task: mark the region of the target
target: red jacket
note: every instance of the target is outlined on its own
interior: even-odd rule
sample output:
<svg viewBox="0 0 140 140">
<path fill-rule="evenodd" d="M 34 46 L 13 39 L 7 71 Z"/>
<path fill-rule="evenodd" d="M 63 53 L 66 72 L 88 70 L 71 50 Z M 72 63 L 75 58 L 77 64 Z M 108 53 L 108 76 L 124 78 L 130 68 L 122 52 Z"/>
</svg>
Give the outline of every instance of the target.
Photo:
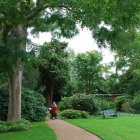
<svg viewBox="0 0 140 140">
<path fill-rule="evenodd" d="M 57 114 L 57 107 L 55 106 L 53 106 L 52 110 L 52 114 Z"/>
</svg>

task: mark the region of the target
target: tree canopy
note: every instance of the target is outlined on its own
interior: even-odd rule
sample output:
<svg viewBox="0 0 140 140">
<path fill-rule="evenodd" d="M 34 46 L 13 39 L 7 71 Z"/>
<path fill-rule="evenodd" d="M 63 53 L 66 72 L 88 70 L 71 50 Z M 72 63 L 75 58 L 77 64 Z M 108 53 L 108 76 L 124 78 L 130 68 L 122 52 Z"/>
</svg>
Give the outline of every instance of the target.
<svg viewBox="0 0 140 140">
<path fill-rule="evenodd" d="M 40 86 L 45 86 L 45 90 L 44 93 L 49 107 L 50 105 L 51 107 L 52 102 L 54 99 L 55 96 L 59 98 L 60 101 L 61 96 L 61 92 L 63 88 L 63 87 L 67 81 L 69 74 L 69 65 L 68 56 L 68 52 L 66 51 L 67 43 L 58 41 L 59 40 L 53 40 L 49 43 L 46 43 L 41 47 L 40 52 L 38 58 L 38 62 L 40 77 Z M 59 100 L 56 98 L 55 99 L 55 101 Z"/>
</svg>

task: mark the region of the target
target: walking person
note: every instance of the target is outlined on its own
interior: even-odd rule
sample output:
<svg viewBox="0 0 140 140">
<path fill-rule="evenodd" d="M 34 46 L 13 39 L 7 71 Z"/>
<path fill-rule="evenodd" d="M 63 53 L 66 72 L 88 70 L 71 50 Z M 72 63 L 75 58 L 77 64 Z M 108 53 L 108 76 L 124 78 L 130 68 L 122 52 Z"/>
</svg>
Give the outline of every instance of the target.
<svg viewBox="0 0 140 140">
<path fill-rule="evenodd" d="M 52 110 L 51 111 L 52 117 L 51 117 L 53 120 L 56 119 L 57 115 L 57 106 L 55 102 L 53 102 L 52 106 Z"/>
</svg>

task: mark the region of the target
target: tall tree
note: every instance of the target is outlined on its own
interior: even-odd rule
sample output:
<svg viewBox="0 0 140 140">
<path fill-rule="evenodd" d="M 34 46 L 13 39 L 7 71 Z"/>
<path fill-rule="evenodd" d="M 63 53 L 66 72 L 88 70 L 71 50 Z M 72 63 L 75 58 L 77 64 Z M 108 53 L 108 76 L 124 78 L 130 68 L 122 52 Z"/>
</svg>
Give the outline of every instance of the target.
<svg viewBox="0 0 140 140">
<path fill-rule="evenodd" d="M 140 34 L 138 33 L 136 33 L 134 40 L 130 43 L 125 46 L 125 44 L 123 48 L 117 49 L 118 59 L 116 64 L 118 68 L 121 72 L 121 76 L 119 76 L 119 89 L 118 87 L 119 92 L 123 93 L 127 93 L 128 94 L 133 95 L 139 91 L 140 90 L 139 86 L 140 78 L 140 56 L 139 58 L 140 50 Z"/>
<path fill-rule="evenodd" d="M 45 86 L 45 89 L 44 94 L 46 98 L 48 106 L 51 107 L 53 99 L 57 100 L 56 99 L 56 97 L 58 94 L 60 98 L 61 96 L 61 91 L 63 87 L 66 83 L 69 72 L 69 68 L 68 53 L 66 50 L 67 44 L 64 42 L 60 42 L 57 40 L 53 40 L 49 43 L 46 43 L 41 47 L 39 56 L 38 57 L 38 61 L 40 76 L 40 82 L 41 86 Z"/>
<path fill-rule="evenodd" d="M 77 78 L 79 87 L 79 92 L 90 94 L 90 93 L 94 93 L 98 92 L 101 88 L 102 72 L 101 70 L 103 67 L 101 64 L 102 57 L 100 53 L 96 51 L 91 51 L 93 52 L 82 53 L 84 54 L 78 54 L 76 58 L 75 59 L 75 77 Z"/>
</svg>

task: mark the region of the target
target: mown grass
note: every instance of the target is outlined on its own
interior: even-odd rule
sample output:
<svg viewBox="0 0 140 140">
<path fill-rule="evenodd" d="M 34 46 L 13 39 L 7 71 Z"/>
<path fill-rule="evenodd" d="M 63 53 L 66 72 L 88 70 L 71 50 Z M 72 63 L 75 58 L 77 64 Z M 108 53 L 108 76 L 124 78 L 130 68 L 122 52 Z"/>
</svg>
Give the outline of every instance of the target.
<svg viewBox="0 0 140 140">
<path fill-rule="evenodd" d="M 48 125 L 43 122 L 34 122 L 36 123 L 32 123 L 32 127 L 29 130 L 25 131 L 12 132 L 0 133 L 0 140 L 56 140 L 56 136 L 52 129 L 49 128 Z"/>
<path fill-rule="evenodd" d="M 89 131 L 97 135 L 104 140 L 140 140 L 140 115 L 136 115 L 132 116 L 120 116 L 117 118 L 113 118 L 109 117 L 105 119 L 98 117 L 87 119 L 68 119 L 65 121 L 67 121 L 72 124 L 76 125 Z"/>
</svg>

